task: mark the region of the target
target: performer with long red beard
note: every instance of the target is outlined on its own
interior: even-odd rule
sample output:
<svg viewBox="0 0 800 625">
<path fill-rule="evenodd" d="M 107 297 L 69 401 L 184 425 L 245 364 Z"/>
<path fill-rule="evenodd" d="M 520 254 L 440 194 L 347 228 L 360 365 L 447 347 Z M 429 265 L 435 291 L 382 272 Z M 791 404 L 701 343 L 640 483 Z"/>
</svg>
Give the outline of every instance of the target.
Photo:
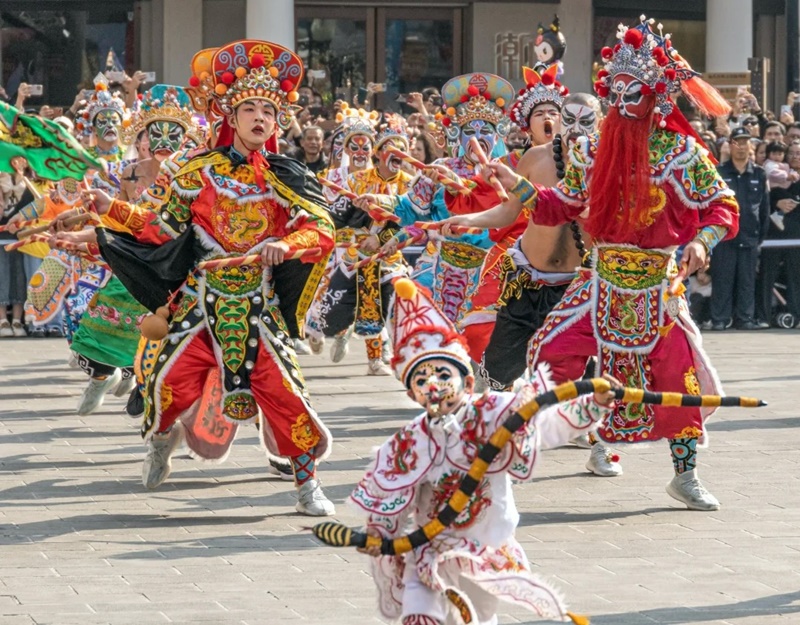
<svg viewBox="0 0 800 625">
<path fill-rule="evenodd" d="M 601 129 L 601 136 L 580 141 L 571 153 L 564 179 L 554 188 L 537 187 L 499 163 L 488 167 L 515 198 L 498 208 L 480 214 L 450 218 L 454 224 L 497 228 L 513 221 L 523 206 L 531 209 L 533 222 L 553 226 L 580 217 L 590 206 L 584 228 L 594 241 L 591 267 L 582 270 L 530 343 L 529 367 L 549 361 L 556 381 L 580 377 L 588 357 L 596 354 L 600 373 L 613 375 L 625 385 L 657 391 L 721 394 L 720 383 L 702 348 L 700 332 L 692 320 L 680 288 L 672 288 L 679 274 L 674 250 L 683 244 L 682 271 L 686 276 L 704 266 L 710 250 L 722 239 L 735 236 L 738 229 L 738 208 L 733 195 L 721 179 L 700 139 L 669 97 L 681 90 L 703 113 L 718 116 L 729 110 L 727 103 L 695 73 L 671 45 L 670 38 L 655 32 L 643 16 L 640 24 L 630 29 L 620 26 L 618 45 L 602 50 L 606 64 L 594 89 L 611 107 Z M 693 510 L 716 510 L 720 504 L 698 480 L 696 466 L 697 447 L 705 435 L 704 422 L 713 408 L 681 409 L 664 406 L 628 406 L 619 406 L 597 432 L 607 442 L 640 442 L 668 438 L 676 475 L 667 486 L 667 493 Z"/>
</svg>

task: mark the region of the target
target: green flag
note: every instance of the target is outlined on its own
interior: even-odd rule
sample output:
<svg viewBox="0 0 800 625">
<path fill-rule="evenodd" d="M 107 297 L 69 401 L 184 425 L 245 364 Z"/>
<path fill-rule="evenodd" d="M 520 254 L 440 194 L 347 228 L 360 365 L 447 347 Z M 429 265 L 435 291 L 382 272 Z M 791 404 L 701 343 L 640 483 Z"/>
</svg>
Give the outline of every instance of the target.
<svg viewBox="0 0 800 625">
<path fill-rule="evenodd" d="M 28 162 L 31 169 L 41 178 L 52 180 L 68 178 L 82 179 L 88 169 L 105 170 L 104 163 L 93 156 L 73 137 L 59 125 L 49 120 L 21 113 L 15 108 L 0 101 L 0 171 L 15 173 L 10 160 L 18 156 L 24 157 Z"/>
</svg>

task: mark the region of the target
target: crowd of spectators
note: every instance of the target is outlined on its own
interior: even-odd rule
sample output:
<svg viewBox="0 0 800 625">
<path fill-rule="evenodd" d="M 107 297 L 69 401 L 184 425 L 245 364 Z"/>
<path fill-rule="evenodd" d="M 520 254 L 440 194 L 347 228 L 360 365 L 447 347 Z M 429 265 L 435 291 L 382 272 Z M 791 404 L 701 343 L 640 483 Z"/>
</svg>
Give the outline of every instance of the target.
<svg viewBox="0 0 800 625">
<path fill-rule="evenodd" d="M 719 244 L 706 270 L 690 278 L 690 308 L 696 321 L 706 330 L 757 330 L 774 326 L 788 328 L 800 325 L 800 246 L 790 242 L 800 243 L 800 199 L 800 122 L 791 114 L 796 94 L 790 94 L 779 115 L 763 110 L 755 97 L 744 89 L 736 97 L 732 116 L 706 120 L 685 109 L 692 125 L 718 163 L 720 173 L 735 192 L 740 206 L 741 230 L 735 239 Z M 279 139 L 280 151 L 301 161 L 315 174 L 327 169 L 340 101 L 326 106 L 323 96 L 309 86 L 300 87 L 299 109 L 290 128 Z M 435 141 L 434 115 L 442 106 L 442 97 L 437 89 L 431 86 L 418 93 L 410 93 L 399 98 L 407 124 L 411 155 L 428 164 L 443 155 L 443 147 Z M 33 328 L 25 326 L 22 304 L 25 297 L 25 285 L 36 264 L 29 262 L 27 273 L 20 253 L 0 250 L 0 337 L 33 334 Z M 16 174 L 0 173 L 0 225 L 26 203 L 24 178 L 34 179 L 22 162 Z M 35 108 L 25 107 L 31 96 L 29 86 L 22 83 L 11 103 L 27 112 L 58 121 L 68 128 L 78 111 L 85 93 L 81 90 L 69 108 L 41 105 Z M 137 93 L 145 88 L 142 71 L 109 88 L 118 90 L 129 105 L 134 105 Z M 514 126 L 505 141 L 508 149 L 524 148 L 527 136 Z M 1 88 L 0 98 L 9 100 Z M 37 329 L 36 336 L 47 334 Z"/>
</svg>

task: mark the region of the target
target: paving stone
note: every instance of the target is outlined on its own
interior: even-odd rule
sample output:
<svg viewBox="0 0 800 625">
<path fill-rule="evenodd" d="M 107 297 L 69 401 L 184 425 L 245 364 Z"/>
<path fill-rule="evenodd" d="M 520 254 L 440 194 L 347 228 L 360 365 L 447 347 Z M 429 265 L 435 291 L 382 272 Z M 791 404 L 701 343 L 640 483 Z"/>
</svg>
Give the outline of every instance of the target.
<svg viewBox="0 0 800 625">
<path fill-rule="evenodd" d="M 73 411 L 85 382 L 82 374 L 65 368 L 67 352 L 63 341 L 2 340 L 3 360 L 14 366 L 0 366 L 0 625 L 145 625 L 166 623 L 362 625 L 382 625 L 366 555 L 319 546 L 305 529 L 316 521 L 295 515 L 293 486 L 269 475 L 254 427 L 243 427 L 226 463 L 210 466 L 178 453 L 170 480 L 153 493 L 140 486 L 143 447 L 136 423 L 122 413 L 125 401 L 111 397 L 96 415 L 77 417 Z M 763 396 L 771 405 L 759 411 L 723 409 L 709 425 L 711 448 L 699 453 L 702 480 L 724 505 L 715 513 L 688 512 L 663 491 L 672 474 L 667 445 L 617 446 L 626 474 L 614 479 L 599 479 L 585 472 L 586 450 L 565 448 L 544 453 L 535 481 L 514 487 L 521 520 L 518 535 L 537 573 L 559 585 L 575 612 L 591 614 L 594 625 L 796 625 L 800 620 L 800 433 L 795 394 L 800 368 L 800 332 L 707 335 L 705 343 L 729 393 Z M 369 463 L 372 449 L 418 412 L 392 378 L 366 378 L 363 344 L 357 340 L 343 364 L 333 366 L 323 357 L 301 356 L 316 406 L 336 438 L 331 457 L 320 465 L 326 492 L 337 505 L 337 520 L 356 526 L 361 519 L 343 502 Z M 521 610 L 503 606 L 498 620 L 503 625 L 538 622 Z"/>
</svg>

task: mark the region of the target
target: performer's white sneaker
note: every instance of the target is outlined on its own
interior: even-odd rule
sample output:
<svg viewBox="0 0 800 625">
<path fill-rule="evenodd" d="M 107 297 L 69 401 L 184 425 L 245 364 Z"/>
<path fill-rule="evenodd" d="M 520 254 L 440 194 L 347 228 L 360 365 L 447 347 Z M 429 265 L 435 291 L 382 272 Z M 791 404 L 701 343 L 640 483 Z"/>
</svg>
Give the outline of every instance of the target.
<svg viewBox="0 0 800 625">
<path fill-rule="evenodd" d="M 103 380 L 91 378 L 82 395 L 77 410 L 77 414 L 81 416 L 86 416 L 91 414 L 99 408 L 103 404 L 105 395 L 110 390 L 117 386 L 121 382 L 122 374 L 119 369 L 115 369 L 114 373 Z"/>
<path fill-rule="evenodd" d="M 298 338 L 293 340 L 293 346 L 296 354 L 301 355 L 309 355 L 312 353 L 311 349 L 307 346 L 303 340 Z"/>
<path fill-rule="evenodd" d="M 142 478 L 143 485 L 147 488 L 152 490 L 161 485 L 168 477 L 171 471 L 171 456 L 183 440 L 184 434 L 183 425 L 177 421 L 170 432 L 162 434 L 155 433 L 148 442 L 148 449 L 143 463 Z"/>
<path fill-rule="evenodd" d="M 337 363 L 344 359 L 349 350 L 348 341 L 348 337 L 347 334 L 335 337 L 331 348 L 330 355 L 332 363 Z"/>
<path fill-rule="evenodd" d="M 298 501 L 296 505 L 296 511 L 307 516 L 329 516 L 335 514 L 335 509 L 334 505 L 325 495 L 322 490 L 320 483 L 317 479 L 311 479 L 298 488 Z"/>
<path fill-rule="evenodd" d="M 720 503 L 703 485 L 697 477 L 697 470 L 694 469 L 675 476 L 667 485 L 666 492 L 673 498 L 683 503 L 690 509 L 704 511 L 712 511 L 720 509 Z"/>
<path fill-rule="evenodd" d="M 381 359 L 374 359 L 370 360 L 368 364 L 367 375 L 372 376 L 389 376 L 393 375 L 392 371 L 388 365 L 384 363 Z"/>
<path fill-rule="evenodd" d="M 601 477 L 613 477 L 622 475 L 623 470 L 619 462 L 619 458 L 607 447 L 599 443 L 595 443 L 591 448 L 589 459 L 586 464 L 587 470 Z"/>
<path fill-rule="evenodd" d="M 318 339 L 313 337 L 309 337 L 309 342 L 310 348 L 312 353 L 317 355 L 321 354 L 324 348 L 325 344 L 325 338 L 320 338 Z"/>
<path fill-rule="evenodd" d="M 125 397 L 129 396 L 131 392 L 137 383 L 135 376 L 130 376 L 130 377 L 122 379 L 117 386 L 113 389 L 112 394 L 116 397 Z"/>
</svg>

